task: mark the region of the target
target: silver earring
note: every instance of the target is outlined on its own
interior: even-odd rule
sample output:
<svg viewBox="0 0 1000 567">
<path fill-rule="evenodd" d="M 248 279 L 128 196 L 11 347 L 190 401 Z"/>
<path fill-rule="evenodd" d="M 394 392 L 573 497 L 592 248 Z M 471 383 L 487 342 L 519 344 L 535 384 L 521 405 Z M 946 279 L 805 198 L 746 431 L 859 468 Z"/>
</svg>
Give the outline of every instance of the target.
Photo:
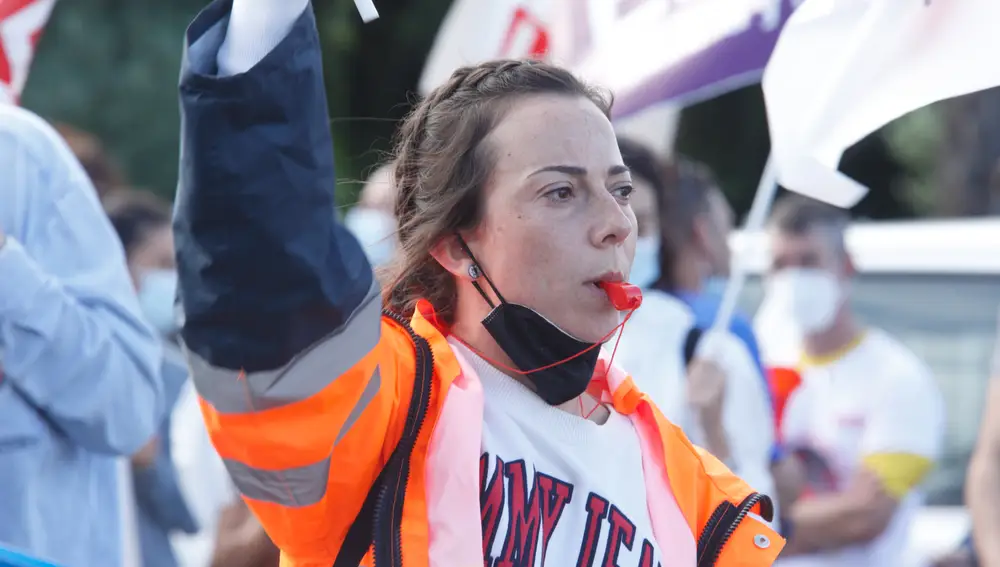
<svg viewBox="0 0 1000 567">
<path fill-rule="evenodd" d="M 479 267 L 475 264 L 471 264 L 468 269 L 468 274 L 472 280 L 477 280 L 480 278 L 481 274 Z"/>
</svg>

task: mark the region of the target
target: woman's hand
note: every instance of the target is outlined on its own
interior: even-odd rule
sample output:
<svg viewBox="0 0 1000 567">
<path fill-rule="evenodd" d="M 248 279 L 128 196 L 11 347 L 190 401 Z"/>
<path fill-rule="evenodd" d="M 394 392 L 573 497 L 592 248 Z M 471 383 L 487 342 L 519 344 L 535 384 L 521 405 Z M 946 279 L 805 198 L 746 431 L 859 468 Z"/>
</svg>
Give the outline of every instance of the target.
<svg viewBox="0 0 1000 567">
<path fill-rule="evenodd" d="M 223 509 L 220 514 L 216 537 L 216 545 L 211 567 L 278 567 L 278 552 L 257 520 L 241 499 Z"/>
<path fill-rule="evenodd" d="M 717 458 L 725 463 L 730 457 L 730 451 L 726 434 L 723 424 L 723 413 L 726 385 L 726 375 L 719 365 L 707 359 L 694 359 L 688 367 L 687 386 L 687 396 L 688 404 L 696 414 L 705 436 L 705 448 Z"/>
<path fill-rule="evenodd" d="M 724 403 L 726 383 L 726 375 L 719 365 L 709 360 L 703 359 L 694 359 L 688 368 L 687 389 L 687 397 L 689 406 L 698 414 L 699 421 L 708 433 L 710 429 L 722 429 L 722 412 Z"/>
<path fill-rule="evenodd" d="M 153 437 L 136 453 L 131 458 L 132 466 L 141 469 L 145 469 L 152 466 L 158 453 L 159 447 L 159 441 L 157 437 Z"/>
</svg>

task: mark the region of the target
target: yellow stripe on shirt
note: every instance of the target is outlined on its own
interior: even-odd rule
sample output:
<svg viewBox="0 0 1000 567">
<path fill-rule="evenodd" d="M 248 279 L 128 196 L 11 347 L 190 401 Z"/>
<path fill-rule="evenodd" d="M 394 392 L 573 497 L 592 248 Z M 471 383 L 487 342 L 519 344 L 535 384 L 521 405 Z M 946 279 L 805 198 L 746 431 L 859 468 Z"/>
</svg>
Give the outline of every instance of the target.
<svg viewBox="0 0 1000 567">
<path fill-rule="evenodd" d="M 863 342 L 867 335 L 867 331 L 863 330 L 848 342 L 848 343 L 833 351 L 822 355 L 811 355 L 807 353 L 802 353 L 798 366 L 800 371 L 805 368 L 830 365 L 838 361 L 846 356 L 856 349 Z"/>
<path fill-rule="evenodd" d="M 933 466 L 933 462 L 928 457 L 910 453 L 876 453 L 863 457 L 864 466 L 876 474 L 883 484 L 887 492 L 897 499 L 901 499 L 911 490 L 922 482 Z"/>
</svg>

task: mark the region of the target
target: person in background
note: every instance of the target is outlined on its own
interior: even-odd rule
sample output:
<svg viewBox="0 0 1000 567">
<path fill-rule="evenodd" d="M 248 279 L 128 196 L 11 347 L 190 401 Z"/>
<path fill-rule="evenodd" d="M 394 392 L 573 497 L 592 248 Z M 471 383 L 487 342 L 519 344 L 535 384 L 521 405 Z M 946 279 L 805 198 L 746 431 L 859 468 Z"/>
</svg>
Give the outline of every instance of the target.
<svg viewBox="0 0 1000 567">
<path fill-rule="evenodd" d="M 690 306 L 659 288 L 669 271 L 664 269 L 676 255 L 679 238 L 675 221 L 677 201 L 668 166 L 642 145 L 619 136 L 618 141 L 624 162 L 632 174 L 633 192 L 631 202 L 637 221 L 638 234 L 630 281 L 644 289 L 643 306 L 635 312 L 623 331 L 618 356 L 624 367 L 629 368 L 634 379 L 674 423 L 680 425 L 696 444 L 701 444 L 761 492 L 773 494 L 775 485 L 770 470 L 770 457 L 774 434 L 768 390 L 760 375 L 758 366 L 745 346 L 733 334 L 716 335 L 708 334 L 698 339 L 710 341 L 711 358 L 694 359 L 692 349 L 697 345 L 687 345 L 692 330 L 709 329 L 711 322 L 701 325 Z"/>
<path fill-rule="evenodd" d="M 170 431 L 170 414 L 188 377 L 186 364 L 173 339 L 177 330 L 172 312 L 177 288 L 173 243 L 170 224 L 171 212 L 169 205 L 150 193 L 126 190 L 116 190 L 105 197 L 106 211 L 124 247 L 131 279 L 137 291 L 143 315 L 164 340 L 163 376 L 165 413 L 157 435 L 132 461 L 133 488 L 138 506 L 138 528 L 143 567 L 176 567 L 178 563 L 170 544 L 169 534 L 177 529 L 188 534 L 198 532 L 198 527 L 180 491 L 171 456 Z"/>
<path fill-rule="evenodd" d="M 135 560 L 136 542 L 127 516 L 135 509 L 128 505 L 130 486 L 125 458 L 136 454 L 153 436 L 162 416 L 161 347 L 152 328 L 144 322 L 130 282 L 122 247 L 101 207 L 94 187 L 64 141 L 51 126 L 26 109 L 0 105 L 0 387 L 0 543 L 67 566 L 120 566 Z"/>
<path fill-rule="evenodd" d="M 955 555 L 975 556 L 983 567 L 1000 567 L 1000 515 L 1000 319 L 999 317 L 991 380 L 979 435 L 967 474 L 966 491 L 966 503 L 971 513 L 973 532 L 968 544 Z"/>
<path fill-rule="evenodd" d="M 787 449 L 807 472 L 807 482 L 781 520 L 789 543 L 778 562 L 783 565 L 809 566 L 876 567 L 900 565 L 912 518 L 924 499 L 919 486 L 940 454 L 944 430 L 943 401 L 928 366 L 906 347 L 882 330 L 862 327 L 850 308 L 850 282 L 855 271 L 843 237 L 849 218 L 846 211 L 797 195 L 779 201 L 768 224 L 772 263 L 764 281 L 767 297 L 786 324 L 802 334 L 801 385 L 789 397 L 782 426 Z"/>
<path fill-rule="evenodd" d="M 729 274 L 731 254 L 728 239 L 734 227 L 734 214 L 725 196 L 707 167 L 682 157 L 677 157 L 671 161 L 664 173 L 665 182 L 672 187 L 672 203 L 662 210 L 663 221 L 672 234 L 672 248 L 659 250 L 661 261 L 666 268 L 658 273 L 657 288 L 675 295 L 687 304 L 693 312 L 697 326 L 707 329 L 713 325 L 720 306 Z M 761 360 L 758 342 L 748 318 L 741 311 L 733 313 L 730 329 L 745 345 L 756 365 L 762 380 L 766 381 L 766 372 Z M 781 458 L 780 449 L 776 444 L 772 458 L 775 462 Z"/>
<path fill-rule="evenodd" d="M 143 567 L 270 566 L 277 561 L 276 551 L 259 525 L 232 491 L 221 460 L 207 441 L 207 433 L 199 410 L 193 402 L 187 367 L 176 341 L 178 328 L 174 311 L 177 280 L 169 203 L 145 191 L 113 190 L 104 197 L 105 209 L 125 248 L 130 273 L 145 318 L 160 334 L 164 342 L 163 372 L 167 415 L 160 427 L 158 436 L 141 451 L 143 458 L 133 457 L 133 479 L 138 508 L 138 521 Z M 174 435 L 182 431 L 179 441 Z M 179 457 L 182 467 L 175 466 Z"/>
<path fill-rule="evenodd" d="M 363 187 L 357 204 L 347 212 L 344 218 L 344 224 L 360 242 L 367 257 L 372 266 L 379 267 L 389 262 L 396 250 L 396 239 L 397 223 L 394 210 L 395 198 L 395 191 L 392 178 L 393 172 L 391 162 L 380 166 L 371 174 Z"/>
<path fill-rule="evenodd" d="M 123 171 L 113 157 L 108 154 L 101 141 L 94 135 L 65 123 L 58 123 L 53 126 L 63 138 L 84 169 L 97 192 L 99 197 L 103 199 L 108 192 L 125 186 L 127 182 Z"/>
</svg>

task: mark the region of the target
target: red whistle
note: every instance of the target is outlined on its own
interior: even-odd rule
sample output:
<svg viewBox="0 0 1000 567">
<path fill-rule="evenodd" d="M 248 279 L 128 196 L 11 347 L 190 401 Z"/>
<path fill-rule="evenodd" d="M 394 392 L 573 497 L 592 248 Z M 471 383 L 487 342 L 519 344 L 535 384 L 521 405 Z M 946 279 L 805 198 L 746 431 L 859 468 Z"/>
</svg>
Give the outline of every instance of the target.
<svg viewBox="0 0 1000 567">
<path fill-rule="evenodd" d="M 615 308 L 620 311 L 629 311 L 637 309 L 642 304 L 642 293 L 639 286 L 625 282 L 611 282 L 603 281 L 598 284 L 605 292 Z"/>
</svg>

